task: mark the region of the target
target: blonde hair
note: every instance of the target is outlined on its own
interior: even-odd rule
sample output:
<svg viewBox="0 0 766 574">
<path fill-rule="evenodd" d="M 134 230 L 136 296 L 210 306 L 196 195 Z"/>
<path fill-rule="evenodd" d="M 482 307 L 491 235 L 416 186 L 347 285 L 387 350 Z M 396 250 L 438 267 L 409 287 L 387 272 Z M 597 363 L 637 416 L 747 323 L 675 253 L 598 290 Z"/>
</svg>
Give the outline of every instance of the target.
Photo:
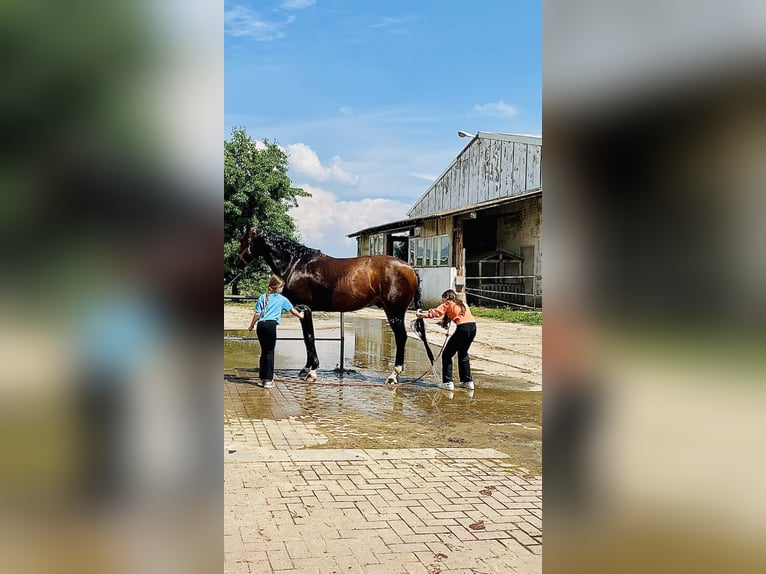
<svg viewBox="0 0 766 574">
<path fill-rule="evenodd" d="M 278 289 L 284 285 L 284 281 L 279 277 L 273 274 L 270 280 L 268 286 L 264 303 L 264 313 L 267 307 L 270 293 L 276 293 Z"/>
<path fill-rule="evenodd" d="M 273 274 L 268 285 L 268 292 L 276 292 L 280 287 L 284 285 L 284 281 L 279 277 Z"/>
</svg>

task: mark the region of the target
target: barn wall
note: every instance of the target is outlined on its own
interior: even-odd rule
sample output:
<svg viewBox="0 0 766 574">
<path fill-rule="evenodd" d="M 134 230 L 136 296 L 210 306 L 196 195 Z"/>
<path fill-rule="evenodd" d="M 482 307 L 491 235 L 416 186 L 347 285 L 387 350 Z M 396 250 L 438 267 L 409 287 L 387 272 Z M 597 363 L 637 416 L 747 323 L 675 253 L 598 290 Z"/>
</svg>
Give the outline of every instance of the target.
<svg viewBox="0 0 766 574">
<path fill-rule="evenodd" d="M 498 215 L 497 226 L 497 248 L 522 257 L 521 246 L 531 246 L 535 248 L 535 261 L 539 261 L 540 241 L 542 230 L 542 202 L 540 198 L 518 203 L 507 207 Z M 535 269 L 539 267 L 536 263 Z"/>
<path fill-rule="evenodd" d="M 514 138 L 495 136 L 481 136 L 475 140 L 458 156 L 447 170 L 431 187 L 407 214 L 411 217 L 418 217 L 516 195 L 542 187 L 541 168 L 542 145 L 532 138 Z"/>
<path fill-rule="evenodd" d="M 522 271 L 522 275 L 542 275 L 542 253 L 541 248 L 542 226 L 542 198 L 537 198 L 521 202 L 504 208 L 498 215 L 497 226 L 497 250 L 507 251 L 525 259 Z M 538 295 L 542 295 L 542 281 L 538 279 L 537 284 Z"/>
<path fill-rule="evenodd" d="M 437 218 L 432 218 L 424 221 L 422 226 L 423 228 L 423 237 L 431 237 L 441 235 L 448 235 L 452 233 L 453 225 L 453 217 L 439 217 Z"/>
</svg>

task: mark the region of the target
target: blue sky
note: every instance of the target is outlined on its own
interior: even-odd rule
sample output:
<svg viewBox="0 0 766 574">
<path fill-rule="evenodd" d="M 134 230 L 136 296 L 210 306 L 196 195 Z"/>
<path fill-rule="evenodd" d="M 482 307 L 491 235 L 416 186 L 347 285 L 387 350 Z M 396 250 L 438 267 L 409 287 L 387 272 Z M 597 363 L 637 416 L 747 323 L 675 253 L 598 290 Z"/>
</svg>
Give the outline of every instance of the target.
<svg viewBox="0 0 766 574">
<path fill-rule="evenodd" d="M 225 140 L 234 127 L 244 127 L 253 139 L 277 142 L 289 155 L 291 182 L 313 194 L 292 211 L 304 243 L 336 257 L 356 256 L 356 241 L 345 236 L 366 227 L 406 218 L 406 213 L 469 141 L 457 136 L 457 130 L 541 135 L 542 125 L 541 36 L 541 1 L 483 0 L 476 2 L 373 0 L 226 0 L 224 5 L 225 47 Z"/>
</svg>

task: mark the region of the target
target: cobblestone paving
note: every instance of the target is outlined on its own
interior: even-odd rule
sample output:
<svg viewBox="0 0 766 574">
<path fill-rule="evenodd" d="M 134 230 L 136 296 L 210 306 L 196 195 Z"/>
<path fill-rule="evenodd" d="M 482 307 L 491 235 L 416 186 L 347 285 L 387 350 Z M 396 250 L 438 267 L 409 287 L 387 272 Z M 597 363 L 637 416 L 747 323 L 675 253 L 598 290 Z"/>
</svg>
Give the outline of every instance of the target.
<svg viewBox="0 0 766 574">
<path fill-rule="evenodd" d="M 505 454 L 490 448 L 410 448 L 340 449 L 320 448 L 327 441 L 313 423 L 299 419 L 283 401 L 285 385 L 279 382 L 273 391 L 252 388 L 253 393 L 262 393 L 272 419 L 226 416 L 224 566 L 226 573 L 415 573 L 436 574 L 459 573 L 541 573 L 542 531 L 541 477 L 522 477 Z M 226 406 L 238 400 L 242 388 L 226 380 L 224 387 Z"/>
</svg>

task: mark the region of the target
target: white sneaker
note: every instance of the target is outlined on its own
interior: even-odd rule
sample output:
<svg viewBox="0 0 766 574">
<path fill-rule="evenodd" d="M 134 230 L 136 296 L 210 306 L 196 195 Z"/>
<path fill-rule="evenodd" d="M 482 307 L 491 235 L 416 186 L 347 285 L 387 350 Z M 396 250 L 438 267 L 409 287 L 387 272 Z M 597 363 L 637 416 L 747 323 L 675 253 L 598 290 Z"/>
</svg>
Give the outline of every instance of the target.
<svg viewBox="0 0 766 574">
<path fill-rule="evenodd" d="M 439 383 L 438 387 L 441 389 L 450 390 L 454 390 L 454 384 L 451 380 L 447 382 L 443 382 Z"/>
<path fill-rule="evenodd" d="M 460 387 L 467 389 L 472 390 L 475 388 L 474 382 L 472 381 L 466 381 L 460 383 Z"/>
<path fill-rule="evenodd" d="M 263 380 L 262 383 L 263 388 L 268 389 L 274 388 L 275 385 L 273 381 L 271 380 Z"/>
</svg>

